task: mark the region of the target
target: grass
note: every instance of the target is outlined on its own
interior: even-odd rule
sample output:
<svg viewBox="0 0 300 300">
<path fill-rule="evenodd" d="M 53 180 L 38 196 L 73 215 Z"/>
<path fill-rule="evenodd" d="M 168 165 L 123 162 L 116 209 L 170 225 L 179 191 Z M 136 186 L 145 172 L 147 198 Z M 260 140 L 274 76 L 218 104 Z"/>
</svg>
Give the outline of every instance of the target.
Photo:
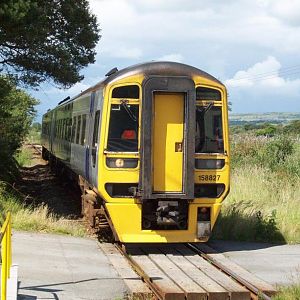
<svg viewBox="0 0 300 300">
<path fill-rule="evenodd" d="M 300 300 L 300 284 L 294 284 L 294 285 L 287 287 L 285 287 L 281 288 L 279 292 L 276 296 L 272 297 L 273 300 Z"/>
<path fill-rule="evenodd" d="M 233 158 L 233 169 L 231 175 L 231 191 L 223 206 L 221 214 L 214 231 L 214 238 L 245 241 L 281 242 L 296 243 L 300 243 L 300 164 L 300 151 L 299 142 L 295 142 L 292 146 L 292 151 L 285 149 L 288 144 L 286 141 L 272 140 L 260 140 L 243 138 L 240 145 L 235 145 L 232 152 Z M 275 155 L 267 149 L 270 147 L 273 151 L 276 144 L 275 151 L 283 145 L 282 151 L 289 153 L 282 159 L 281 153 L 278 153 L 278 160 L 274 159 Z"/>
<path fill-rule="evenodd" d="M 14 155 L 15 159 L 20 167 L 29 166 L 32 160 L 32 151 L 29 149 L 23 147 Z"/>
<path fill-rule="evenodd" d="M 40 130 L 34 129 L 36 128 L 31 128 L 26 138 L 29 143 L 34 144 L 40 144 L 41 142 L 41 134 Z"/>
<path fill-rule="evenodd" d="M 0 181 L 0 211 L 1 213 L 0 220 L 2 217 L 1 224 L 4 220 L 5 215 L 9 210 L 12 214 L 12 229 L 36 232 L 64 234 L 82 237 L 86 235 L 86 232 L 83 225 L 73 220 L 71 221 L 63 217 L 59 217 L 52 213 L 46 205 L 32 206 L 26 206 L 23 202 L 24 200 L 21 195 L 17 195 L 15 192 L 9 191 L 9 186 L 3 182 Z"/>
</svg>

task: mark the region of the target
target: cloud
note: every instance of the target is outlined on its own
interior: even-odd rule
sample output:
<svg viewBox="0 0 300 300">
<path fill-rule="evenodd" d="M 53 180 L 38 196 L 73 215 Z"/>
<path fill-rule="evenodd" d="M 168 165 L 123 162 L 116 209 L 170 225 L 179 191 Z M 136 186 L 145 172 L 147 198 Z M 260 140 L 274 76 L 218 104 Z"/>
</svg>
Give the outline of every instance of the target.
<svg viewBox="0 0 300 300">
<path fill-rule="evenodd" d="M 289 74 L 300 74 L 300 68 L 289 68 L 283 69 L 280 62 L 274 56 L 269 56 L 264 61 L 256 63 L 247 69 L 238 71 L 231 79 L 225 80 L 225 84 L 229 90 L 230 99 L 233 103 L 233 111 L 238 112 L 259 112 L 282 111 L 296 111 L 300 109 L 300 78 L 291 79 Z M 285 77 L 281 75 L 283 73 Z"/>
<path fill-rule="evenodd" d="M 181 54 L 177 53 L 172 53 L 174 54 L 170 54 L 164 55 L 156 59 L 158 61 L 167 61 L 182 62 L 184 58 Z"/>
<path fill-rule="evenodd" d="M 300 24 L 300 2 L 297 0 L 290 0 L 286 1 L 278 0 L 264 0 L 262 1 L 261 2 L 262 6 L 266 8 L 270 13 L 272 15 L 277 18 L 281 20 L 281 21 L 293 26 L 299 26 Z"/>
<path fill-rule="evenodd" d="M 139 59 L 142 55 L 142 50 L 138 48 L 128 48 L 125 46 L 118 46 L 117 44 L 113 47 L 106 48 L 101 52 L 111 57 L 119 58 L 132 59 Z"/>
<path fill-rule="evenodd" d="M 209 1 L 199 0 L 89 0 L 91 10 L 97 17 L 100 24 L 102 37 L 97 46 L 96 64 L 85 68 L 82 72 L 88 78 L 104 76 L 108 70 L 116 66 L 120 69 L 141 62 L 156 60 L 169 60 L 181 62 L 195 66 L 211 74 L 217 78 L 227 78 L 226 83 L 236 102 L 244 106 L 244 111 L 257 106 L 256 98 L 261 100 L 265 97 L 271 97 L 280 104 L 281 97 L 285 97 L 285 103 L 281 102 L 281 107 L 298 107 L 293 99 L 299 96 L 298 87 L 298 79 L 284 76 L 282 72 L 287 66 L 294 66 L 300 59 L 300 0 L 241 0 L 237 1 L 231 0 L 226 1 L 214 0 Z M 64 94 L 60 91 L 54 92 L 49 86 L 49 97 L 63 98 L 65 94 L 74 95 L 94 83 L 88 79 L 75 86 Z M 258 79 L 257 74 L 270 72 L 271 76 Z M 44 98 L 43 92 L 40 98 Z"/>
<path fill-rule="evenodd" d="M 274 56 L 269 56 L 268 58 L 261 62 L 256 63 L 252 66 L 246 70 L 241 70 L 237 72 L 231 79 L 225 80 L 225 84 L 229 87 L 236 88 L 255 88 L 259 87 L 268 89 L 269 88 L 273 88 L 288 89 L 292 87 L 300 87 L 300 78 L 292 79 L 289 78 L 289 75 L 300 74 L 300 67 L 292 67 L 281 70 L 281 64 Z M 285 77 L 280 76 L 281 73 L 287 76 Z"/>
<path fill-rule="evenodd" d="M 279 77 L 279 72 L 281 65 L 275 57 L 269 56 L 265 61 L 259 62 L 255 64 L 251 67 L 246 70 L 241 70 L 237 72 L 232 78 L 225 81 L 225 85 L 232 87 L 251 87 L 256 84 L 261 84 L 274 86 L 283 85 L 284 79 Z"/>
</svg>

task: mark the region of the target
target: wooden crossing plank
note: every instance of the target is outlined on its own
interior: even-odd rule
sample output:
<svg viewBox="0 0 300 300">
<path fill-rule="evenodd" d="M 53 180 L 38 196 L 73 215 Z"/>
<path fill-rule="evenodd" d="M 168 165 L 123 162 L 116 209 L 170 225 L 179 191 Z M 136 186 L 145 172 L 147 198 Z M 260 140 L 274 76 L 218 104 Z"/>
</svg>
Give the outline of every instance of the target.
<svg viewBox="0 0 300 300">
<path fill-rule="evenodd" d="M 175 264 L 163 253 L 157 248 L 151 248 L 151 249 L 143 247 L 142 250 L 145 251 L 149 258 L 165 273 L 182 289 L 184 290 L 187 300 L 197 300 L 195 299 L 203 300 L 207 300 L 207 294 L 205 290 L 200 286 L 192 279 L 188 276 Z"/>
<path fill-rule="evenodd" d="M 229 292 L 231 300 L 250 300 L 250 292 L 242 286 L 220 271 L 200 256 L 185 246 L 179 245 L 175 247 L 180 253 L 184 255 L 187 259 L 204 273 L 220 284 L 222 286 Z"/>
<path fill-rule="evenodd" d="M 218 253 L 213 249 L 206 245 L 198 244 L 192 244 L 195 246 L 200 250 L 207 254 L 207 256 L 218 263 L 244 279 L 246 281 L 268 295 L 273 295 L 276 293 L 276 289 L 270 284 L 257 277 L 253 274 L 243 268 L 220 253 Z"/>
<path fill-rule="evenodd" d="M 150 281 L 155 291 L 161 295 L 163 299 L 170 300 L 185 300 L 185 294 L 183 290 L 178 286 L 159 268 L 156 265 L 147 255 L 137 247 L 131 247 L 126 247 L 127 252 L 130 256 L 130 259 L 134 261 L 139 267 L 142 271 L 146 277 L 145 279 Z"/>
<path fill-rule="evenodd" d="M 205 274 L 189 261 L 182 255 L 172 247 L 165 246 L 159 249 L 174 263 L 188 276 L 192 279 L 206 291 L 208 295 L 208 300 L 227 300 L 229 297 L 229 293 L 220 285 L 215 281 L 209 277 Z"/>
<path fill-rule="evenodd" d="M 126 259 L 116 248 L 116 247 L 111 244 L 107 243 L 102 243 L 98 245 L 108 258 L 111 263 L 124 281 L 128 287 L 133 297 L 140 299 L 149 299 L 152 293 L 145 283 L 141 279 L 134 271 Z"/>
</svg>

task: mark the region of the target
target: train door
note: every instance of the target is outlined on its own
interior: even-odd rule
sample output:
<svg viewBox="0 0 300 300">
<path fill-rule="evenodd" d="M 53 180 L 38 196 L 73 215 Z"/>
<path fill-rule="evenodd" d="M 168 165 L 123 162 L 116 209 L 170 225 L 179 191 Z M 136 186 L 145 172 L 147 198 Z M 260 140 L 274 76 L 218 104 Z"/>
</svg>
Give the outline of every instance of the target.
<svg viewBox="0 0 300 300">
<path fill-rule="evenodd" d="M 153 142 L 152 146 L 153 162 L 153 193 L 173 193 L 171 192 L 182 193 L 183 191 L 183 175 L 184 135 L 184 93 L 164 93 L 159 92 L 154 93 L 153 114 Z"/>
<path fill-rule="evenodd" d="M 196 100 L 195 85 L 192 79 L 181 77 L 169 77 L 153 76 L 146 81 L 143 87 L 142 123 L 141 130 L 141 162 L 139 186 L 139 192 L 142 199 L 150 200 L 159 199 L 194 199 L 194 160 L 195 138 L 195 110 Z"/>
<path fill-rule="evenodd" d="M 101 111 L 103 98 L 102 93 L 102 89 L 96 92 L 92 92 L 91 97 L 90 105 L 89 122 L 88 135 L 87 140 L 87 144 L 85 156 L 86 166 L 85 171 L 87 180 L 95 186 L 97 186 L 97 179 L 98 159 L 99 139 L 101 119 Z"/>
</svg>

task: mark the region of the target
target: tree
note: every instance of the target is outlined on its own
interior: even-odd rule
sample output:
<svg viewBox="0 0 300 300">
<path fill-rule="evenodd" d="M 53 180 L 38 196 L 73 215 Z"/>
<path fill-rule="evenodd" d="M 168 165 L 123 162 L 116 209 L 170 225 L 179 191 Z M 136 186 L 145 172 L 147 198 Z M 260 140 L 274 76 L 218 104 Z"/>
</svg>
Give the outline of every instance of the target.
<svg viewBox="0 0 300 300">
<path fill-rule="evenodd" d="M 36 112 L 34 106 L 38 104 L 38 101 L 34 98 L 30 96 L 25 92 L 17 88 L 14 82 L 7 78 L 0 76 L 0 170 L 1 168 L 1 164 L 11 157 L 20 146 L 28 131 Z"/>
<path fill-rule="evenodd" d="M 78 73 L 82 68 L 95 61 L 95 48 L 97 43 L 100 38 L 99 29 L 96 18 L 89 10 L 88 0 L 2 0 L 0 4 L 0 72 L 14 77 L 17 81 L 26 85 L 36 86 L 45 81 L 52 80 L 57 86 L 69 87 L 84 78 Z"/>
</svg>

